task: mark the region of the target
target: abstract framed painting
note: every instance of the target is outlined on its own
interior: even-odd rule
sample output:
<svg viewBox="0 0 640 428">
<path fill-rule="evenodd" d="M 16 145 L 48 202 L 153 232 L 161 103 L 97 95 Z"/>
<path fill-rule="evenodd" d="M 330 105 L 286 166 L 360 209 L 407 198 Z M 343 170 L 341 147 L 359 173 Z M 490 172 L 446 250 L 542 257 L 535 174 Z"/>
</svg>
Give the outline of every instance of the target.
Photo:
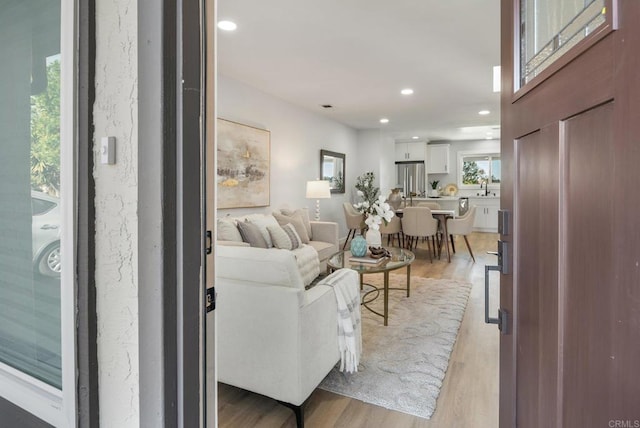
<svg viewBox="0 0 640 428">
<path fill-rule="evenodd" d="M 218 209 L 260 207 L 270 205 L 270 131 L 218 118 L 217 123 L 217 171 L 216 180 Z"/>
</svg>

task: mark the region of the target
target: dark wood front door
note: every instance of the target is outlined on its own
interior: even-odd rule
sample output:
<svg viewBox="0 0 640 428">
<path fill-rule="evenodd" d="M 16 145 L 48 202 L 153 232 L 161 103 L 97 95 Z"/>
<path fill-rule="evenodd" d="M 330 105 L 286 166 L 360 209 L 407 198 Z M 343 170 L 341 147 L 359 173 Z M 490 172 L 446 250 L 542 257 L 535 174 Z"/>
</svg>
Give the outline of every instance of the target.
<svg viewBox="0 0 640 428">
<path fill-rule="evenodd" d="M 509 244 L 509 273 L 501 276 L 501 307 L 509 314 L 505 334 L 501 335 L 500 366 L 500 427 L 640 427 L 640 10 L 640 0 L 607 1 L 602 14 L 607 21 L 596 28 L 540 74 L 525 83 L 520 76 L 520 34 L 524 34 L 519 1 L 502 0 L 502 14 L 502 209 L 511 212 L 511 230 L 500 238 Z"/>
</svg>

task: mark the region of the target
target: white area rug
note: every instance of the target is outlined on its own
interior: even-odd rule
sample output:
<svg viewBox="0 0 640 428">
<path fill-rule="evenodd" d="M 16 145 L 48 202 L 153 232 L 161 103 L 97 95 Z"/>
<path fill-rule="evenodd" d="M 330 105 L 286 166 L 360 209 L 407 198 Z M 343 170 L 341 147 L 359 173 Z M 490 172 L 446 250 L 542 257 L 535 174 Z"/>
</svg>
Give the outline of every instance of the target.
<svg viewBox="0 0 640 428">
<path fill-rule="evenodd" d="M 390 409 L 429 419 L 433 413 L 461 321 L 463 317 L 471 286 L 467 281 L 447 280 L 411 277 L 411 295 L 408 299 L 405 292 L 398 290 L 389 290 L 389 325 L 385 328 L 382 318 L 362 307 L 363 352 L 357 374 L 344 374 L 334 368 L 318 387 L 323 389 Z M 405 287 L 406 275 L 390 274 L 391 287 Z M 365 281 L 378 286 L 382 284 L 382 275 L 378 276 L 365 276 Z M 383 298 L 381 294 L 372 307 L 382 313 Z"/>
</svg>

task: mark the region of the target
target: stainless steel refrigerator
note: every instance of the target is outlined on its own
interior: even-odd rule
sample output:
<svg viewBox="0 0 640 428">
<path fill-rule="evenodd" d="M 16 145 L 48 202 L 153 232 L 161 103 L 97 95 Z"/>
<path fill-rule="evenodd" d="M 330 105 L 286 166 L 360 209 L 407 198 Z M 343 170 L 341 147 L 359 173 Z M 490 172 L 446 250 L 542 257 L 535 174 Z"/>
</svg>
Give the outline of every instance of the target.
<svg viewBox="0 0 640 428">
<path fill-rule="evenodd" d="M 425 196 L 425 165 L 424 161 L 409 161 L 407 162 L 396 162 L 397 178 L 396 183 L 403 189 L 403 193 L 405 197 L 409 198 L 412 191 L 417 196 Z"/>
</svg>

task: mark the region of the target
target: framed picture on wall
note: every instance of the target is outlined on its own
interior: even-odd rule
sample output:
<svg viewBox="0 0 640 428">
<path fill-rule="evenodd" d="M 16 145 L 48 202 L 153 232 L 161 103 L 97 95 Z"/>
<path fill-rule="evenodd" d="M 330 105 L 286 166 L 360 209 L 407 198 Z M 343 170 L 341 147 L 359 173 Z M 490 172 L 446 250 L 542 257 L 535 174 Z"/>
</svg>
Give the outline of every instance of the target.
<svg viewBox="0 0 640 428">
<path fill-rule="evenodd" d="M 270 205 L 270 131 L 222 119 L 217 119 L 217 195 L 218 209 L 258 207 Z"/>
</svg>

